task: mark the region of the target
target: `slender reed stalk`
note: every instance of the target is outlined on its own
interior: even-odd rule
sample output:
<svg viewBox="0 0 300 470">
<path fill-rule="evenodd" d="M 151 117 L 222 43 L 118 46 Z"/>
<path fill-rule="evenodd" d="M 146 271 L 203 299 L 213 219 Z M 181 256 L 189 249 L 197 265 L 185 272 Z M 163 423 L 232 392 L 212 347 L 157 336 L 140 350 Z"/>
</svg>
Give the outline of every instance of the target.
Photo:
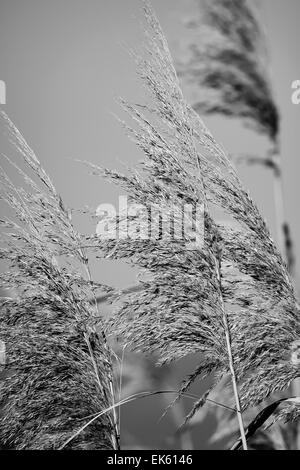
<svg viewBox="0 0 300 470">
<path fill-rule="evenodd" d="M 245 430 L 241 408 L 237 382 L 231 345 L 231 338 L 229 326 L 228 319 L 224 303 L 223 304 L 223 320 L 225 329 L 225 333 L 227 349 L 229 362 L 229 366 L 233 388 L 236 406 L 236 410 L 239 427 L 243 450 L 248 450 L 246 437 L 245 434 Z M 221 280 L 219 276 L 219 281 L 221 286 Z"/>
</svg>

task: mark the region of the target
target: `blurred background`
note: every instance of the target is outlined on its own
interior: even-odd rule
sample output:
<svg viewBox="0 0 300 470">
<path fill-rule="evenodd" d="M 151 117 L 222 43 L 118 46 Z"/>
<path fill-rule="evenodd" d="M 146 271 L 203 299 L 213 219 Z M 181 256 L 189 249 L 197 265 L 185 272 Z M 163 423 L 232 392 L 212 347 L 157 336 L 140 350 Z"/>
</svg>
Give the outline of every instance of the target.
<svg viewBox="0 0 300 470">
<path fill-rule="evenodd" d="M 126 137 L 114 114 L 122 115 L 115 98 L 121 96 L 131 101 L 143 101 L 143 91 L 138 82 L 135 72 L 135 66 L 128 52 L 130 47 L 139 47 L 143 40 L 143 32 L 140 24 L 142 16 L 139 0 L 0 0 L 0 80 L 5 81 L 7 90 L 5 110 L 23 134 L 42 162 L 65 201 L 71 208 L 96 207 L 103 203 L 117 204 L 120 190 L 106 182 L 90 176 L 87 170 L 74 160 L 85 160 L 123 171 L 124 166 L 132 166 L 143 156 Z M 273 90 L 281 115 L 281 152 L 286 212 L 295 246 L 296 259 L 300 260 L 300 240 L 299 205 L 300 195 L 299 172 L 300 168 L 299 143 L 300 105 L 292 104 L 292 82 L 300 80 L 299 37 L 300 0 L 261 0 L 261 17 L 265 25 Z M 217 422 L 213 412 L 195 419 L 192 429 L 183 436 L 175 436 L 175 431 L 192 405 L 192 400 L 185 399 L 160 421 L 163 411 L 170 401 L 170 397 L 154 396 L 126 405 L 121 411 L 122 448 L 167 448 L 192 447 L 202 449 L 223 447 L 227 441 L 209 442 Z M 152 360 L 125 353 L 123 391 L 124 396 L 145 390 L 177 389 L 183 377 L 192 372 L 197 364 L 197 358 L 187 358 L 174 365 L 158 369 L 154 367 Z M 269 144 L 266 138 L 244 127 L 238 122 L 220 117 L 209 117 L 204 120 L 216 138 L 232 154 L 245 153 L 265 155 Z M 174 59 L 180 55 L 181 47 L 187 33 L 186 20 L 196 14 L 197 0 L 151 0 L 168 40 Z M 265 217 L 276 240 L 275 211 L 272 184 L 272 172 L 260 165 L 240 165 L 239 173 Z M 123 289 L 136 284 L 136 272 L 124 263 L 107 261 L 98 261 L 93 264 L 94 277 L 101 282 Z M 0 152 L 9 152 L 7 143 L 1 134 Z M 195 384 L 191 391 L 199 396 L 205 387 Z M 187 83 L 182 84 L 188 100 L 193 98 Z M 95 232 L 96 226 L 82 226 L 82 230 Z M 299 286 L 299 276 L 296 264 L 296 285 Z M 103 305 L 104 313 L 110 307 Z"/>
</svg>

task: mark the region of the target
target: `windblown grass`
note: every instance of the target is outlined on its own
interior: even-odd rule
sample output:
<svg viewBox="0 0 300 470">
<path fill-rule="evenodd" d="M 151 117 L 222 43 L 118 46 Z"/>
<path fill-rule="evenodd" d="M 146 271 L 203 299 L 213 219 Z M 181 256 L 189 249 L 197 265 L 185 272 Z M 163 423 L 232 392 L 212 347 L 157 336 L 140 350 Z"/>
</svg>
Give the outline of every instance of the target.
<svg viewBox="0 0 300 470">
<path fill-rule="evenodd" d="M 91 280 L 86 252 L 82 247 L 83 243 L 82 237 L 74 228 L 69 211 L 64 205 L 53 184 L 37 158 L 16 128 L 5 114 L 1 112 L 1 123 L 26 165 L 25 170 L 14 161 L 4 158 L 10 165 L 14 175 L 22 178 L 24 187 L 17 187 L 1 167 L 1 199 L 9 206 L 11 216 L 1 220 L 3 231 L 1 239 L 1 257 L 9 266 L 9 270 L 1 275 L 1 287 L 12 289 L 17 293 L 15 297 L 1 299 L 1 324 L 0 339 L 6 350 L 5 367 L 10 373 L 0 384 L 0 440 L 2 448 L 19 449 L 56 449 L 73 434 L 87 416 L 105 409 L 113 403 L 112 388 L 111 352 L 105 339 L 103 324 L 99 334 L 96 327 L 99 322 L 99 317 L 90 302 L 97 287 Z M 117 446 L 114 417 L 105 415 L 77 437 L 69 447 L 76 449 L 111 449 Z"/>
<path fill-rule="evenodd" d="M 115 414 L 110 414 L 119 404 L 114 402 L 110 352 L 106 339 L 106 329 L 136 350 L 158 355 L 160 364 L 168 363 L 192 353 L 199 355 L 198 369 L 184 383 L 180 392 L 182 396 L 194 381 L 213 374 L 215 385 L 230 372 L 241 437 L 246 448 L 242 412 L 261 403 L 268 397 L 287 388 L 299 374 L 299 362 L 295 360 L 293 349 L 300 337 L 299 306 L 287 269 L 256 206 L 242 184 L 224 149 L 217 143 L 198 115 L 183 97 L 166 40 L 147 2 L 144 4 L 147 43 L 143 57 L 134 54 L 140 76 L 150 98 L 143 105 L 120 102 L 135 124 L 134 128 L 123 123 L 130 136 L 143 152 L 146 158 L 139 168 L 127 176 L 92 165 L 92 173 L 108 178 L 128 191 L 131 202 L 142 204 L 150 210 L 154 204 L 162 213 L 181 208 L 184 203 L 204 206 L 204 244 L 191 247 L 189 233 L 183 240 L 167 239 L 110 239 L 80 235 L 73 226 L 71 216 L 35 155 L 6 116 L 2 115 L 11 137 L 38 182 L 13 163 L 14 168 L 24 179 L 28 189 L 21 189 L 12 184 L 6 173 L 1 171 L 3 198 L 13 210 L 17 221 L 6 219 L 2 224 L 5 229 L 2 256 L 12 267 L 2 276 L 3 287 L 14 287 L 18 297 L 2 301 L 0 340 L 6 344 L 6 366 L 14 372 L 1 386 L 0 439 L 5 447 L 21 448 L 116 448 L 118 431 Z M 124 260 L 140 268 L 141 292 L 131 291 L 119 303 L 120 295 L 92 282 L 86 252 L 90 248 L 97 256 Z M 108 291 L 116 310 L 106 326 L 101 322 L 95 304 L 95 291 L 100 288 Z M 220 225 L 214 219 L 214 206 L 225 212 L 235 221 L 236 229 Z M 293 402 L 285 408 L 284 419 L 298 419 L 300 412 L 298 404 Z M 188 419 L 211 398 L 209 389 L 194 405 Z M 120 213 L 115 220 L 120 229 L 125 215 Z M 140 218 L 136 224 L 142 229 Z M 100 321 L 99 335 L 96 325 Z"/>
</svg>

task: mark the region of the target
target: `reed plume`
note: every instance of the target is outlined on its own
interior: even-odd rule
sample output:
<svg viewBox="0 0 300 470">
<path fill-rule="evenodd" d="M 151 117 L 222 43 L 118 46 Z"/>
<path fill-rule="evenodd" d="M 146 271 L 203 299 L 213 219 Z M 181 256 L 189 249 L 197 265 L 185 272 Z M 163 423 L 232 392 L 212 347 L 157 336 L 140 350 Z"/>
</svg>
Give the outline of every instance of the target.
<svg viewBox="0 0 300 470">
<path fill-rule="evenodd" d="M 259 16 L 260 11 L 255 2 L 248 0 L 196 0 L 199 15 L 187 22 L 187 29 L 191 32 L 191 36 L 183 46 L 178 63 L 178 73 L 191 92 L 193 99 L 192 105 L 199 114 L 218 114 L 239 119 L 247 126 L 268 137 L 271 144 L 270 149 L 265 157 L 243 155 L 238 158 L 250 164 L 260 164 L 273 170 L 274 201 L 276 213 L 277 243 L 292 274 L 295 266 L 295 257 L 290 227 L 286 220 L 280 152 L 280 115 L 272 87 L 270 75 L 268 54 L 263 26 Z"/>
<path fill-rule="evenodd" d="M 191 39 L 184 45 L 183 58 L 178 60 L 178 74 L 194 92 L 193 108 L 201 114 L 205 113 L 209 114 L 218 113 L 245 120 L 250 125 L 261 132 L 268 135 L 272 139 L 276 139 L 279 129 L 279 113 L 274 98 L 268 71 L 268 61 L 264 37 L 255 2 L 247 0 L 196 0 L 198 9 L 196 18 L 187 22 L 187 26 L 193 34 Z"/>
<path fill-rule="evenodd" d="M 10 165 L 14 178 L 21 178 L 23 187 L 17 186 L 1 167 L 1 199 L 9 208 L 9 216 L 2 219 L 1 256 L 9 269 L 1 275 L 1 288 L 15 290 L 16 296 L 1 298 L 1 324 L 0 339 L 5 348 L 5 359 L 6 377 L 0 383 L 0 442 L 2 448 L 17 449 L 57 449 L 74 434 L 85 418 L 109 407 L 113 404 L 112 387 L 111 353 L 105 338 L 104 326 L 99 323 L 99 317 L 90 301 L 95 294 L 97 286 L 91 279 L 87 255 L 82 246 L 82 237 L 73 226 L 70 212 L 63 203 L 52 182 L 35 155 L 17 129 L 5 114 L 1 111 L 1 124 L 6 131 L 10 140 L 22 158 L 25 166 L 3 156 L 3 160 Z M 71 449 L 112 449 L 117 447 L 116 424 L 111 414 L 106 414 L 73 440 L 67 447 Z"/>
</svg>

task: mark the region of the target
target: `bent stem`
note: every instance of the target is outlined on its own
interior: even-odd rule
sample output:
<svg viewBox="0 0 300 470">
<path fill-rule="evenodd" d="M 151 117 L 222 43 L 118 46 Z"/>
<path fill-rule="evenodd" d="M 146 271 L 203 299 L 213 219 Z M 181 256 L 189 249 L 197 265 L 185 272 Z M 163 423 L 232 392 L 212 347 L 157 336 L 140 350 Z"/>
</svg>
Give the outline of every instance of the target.
<svg viewBox="0 0 300 470">
<path fill-rule="evenodd" d="M 160 391 L 146 392 L 141 392 L 130 396 L 118 402 L 104 410 L 100 412 L 93 415 L 87 416 L 86 419 L 90 418 L 88 422 L 87 422 L 79 429 L 58 448 L 58 450 L 62 450 L 73 440 L 85 429 L 89 426 L 96 420 L 102 416 L 116 408 L 137 400 L 157 395 L 166 394 L 177 394 L 178 396 L 178 391 L 174 390 L 158 390 Z M 225 409 L 231 412 L 235 411 L 235 410 L 223 404 L 207 398 L 207 402 Z M 195 400 L 199 400 L 198 396 L 190 393 L 184 392 L 181 396 Z"/>
<path fill-rule="evenodd" d="M 223 318 L 225 325 L 225 332 L 229 363 L 230 370 L 235 400 L 237 417 L 243 446 L 243 450 L 248 450 L 243 419 L 240 403 L 239 395 L 238 390 L 236 376 L 233 364 L 233 359 L 232 355 L 230 339 L 230 335 L 228 327 L 227 315 L 225 314 Z"/>
</svg>

